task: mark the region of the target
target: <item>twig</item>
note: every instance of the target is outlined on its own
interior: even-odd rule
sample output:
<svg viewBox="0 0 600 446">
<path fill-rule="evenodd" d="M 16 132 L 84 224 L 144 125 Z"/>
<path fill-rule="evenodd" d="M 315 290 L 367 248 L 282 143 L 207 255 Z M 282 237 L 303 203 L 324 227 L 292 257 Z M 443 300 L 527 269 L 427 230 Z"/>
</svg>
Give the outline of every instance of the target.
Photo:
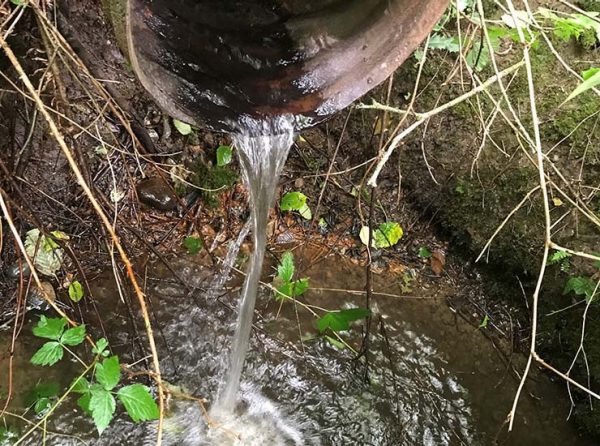
<svg viewBox="0 0 600 446">
<path fill-rule="evenodd" d="M 485 90 L 503 77 L 514 72 L 523 66 L 526 62 L 522 61 L 510 67 L 491 77 L 486 81 L 464 94 L 444 104 L 425 113 L 414 113 L 417 120 L 394 138 L 379 160 L 374 171 L 367 184 L 373 187 L 377 185 L 378 176 L 385 165 L 396 148 L 405 138 L 429 119 L 463 102 L 473 96 Z M 370 109 L 377 109 L 382 110 L 384 106 L 387 111 L 403 114 L 407 114 L 403 110 L 391 108 L 375 103 L 371 105 L 358 105 L 357 108 Z"/>
</svg>

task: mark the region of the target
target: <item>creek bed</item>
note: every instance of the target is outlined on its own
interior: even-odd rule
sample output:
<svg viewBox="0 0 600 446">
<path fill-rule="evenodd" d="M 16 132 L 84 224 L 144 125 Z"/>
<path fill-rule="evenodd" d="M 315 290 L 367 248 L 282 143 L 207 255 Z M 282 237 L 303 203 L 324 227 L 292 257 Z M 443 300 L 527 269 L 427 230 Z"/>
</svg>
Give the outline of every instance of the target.
<svg viewBox="0 0 600 446">
<path fill-rule="evenodd" d="M 593 445 L 580 437 L 566 419 L 569 409 L 564 386 L 552 383 L 544 374 L 534 372 L 521 399 L 513 434 L 507 434 L 503 424 L 512 402 L 517 381 L 490 341 L 476 328 L 457 316 L 444 301 L 460 287 L 445 284 L 411 291 L 418 299 L 375 295 L 370 354 L 370 386 L 364 382 L 364 362 L 354 360 L 351 351 L 338 349 L 316 335 L 313 316 L 288 302 L 280 310 L 266 289 L 261 290 L 251 343 L 242 379 L 242 401 L 238 408 L 239 419 L 221 430 L 227 434 L 217 444 L 257 444 L 257 431 L 274 444 L 371 445 Z M 214 274 L 205 261 L 174 257 L 170 265 L 194 292 L 187 291 L 160 262 L 148 267 L 147 290 L 156 320 L 155 324 L 165 378 L 170 384 L 212 402 L 225 372 L 238 295 L 235 277 L 229 285 L 234 290 L 211 300 L 203 290 L 211 281 Z M 364 290 L 364 269 L 334 255 L 313 264 L 315 253 L 297 253 L 298 270 L 311 281 L 311 290 L 305 295 L 307 303 L 333 309 L 349 305 L 364 305 L 364 297 L 344 290 Z M 47 445 L 154 445 L 156 427 L 150 423 L 135 425 L 120 417 L 98 440 L 91 422 L 69 400 L 48 423 L 48 430 L 71 436 L 48 435 Z M 16 376 L 13 413 L 23 408 L 22 394 L 39 380 L 56 379 L 63 390 L 76 374 L 77 364 L 65 360 L 50 369 L 28 366 L 28 359 L 41 343 L 32 337 L 28 326 L 19 337 L 15 364 Z M 123 362 L 132 361 L 133 334 L 125 317 L 125 309 L 108 272 L 91 283 L 112 345 Z M 199 404 L 175 398 L 165 425 L 165 445 L 213 445 Z M 375 278 L 376 291 L 401 295 L 399 279 L 384 274 Z M 360 345 L 360 325 L 342 337 L 353 347 Z M 41 437 L 32 437 L 23 444 L 41 445 Z M 522 356 L 513 358 L 515 368 L 521 371 Z M 0 370 L 7 370 L 4 358 Z M 29 315 L 29 325 L 37 317 Z M 243 439 L 234 441 L 234 433 Z"/>
</svg>

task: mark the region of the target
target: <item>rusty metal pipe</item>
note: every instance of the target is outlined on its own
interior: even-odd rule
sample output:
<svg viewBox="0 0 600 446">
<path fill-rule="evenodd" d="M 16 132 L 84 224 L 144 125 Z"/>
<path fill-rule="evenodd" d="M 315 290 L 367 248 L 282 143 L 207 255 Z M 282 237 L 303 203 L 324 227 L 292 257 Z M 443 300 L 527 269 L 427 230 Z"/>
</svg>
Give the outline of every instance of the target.
<svg viewBox="0 0 600 446">
<path fill-rule="evenodd" d="M 189 123 L 231 132 L 243 116 L 258 118 L 287 114 L 298 115 L 298 128 L 316 124 L 349 104 L 386 79 L 414 50 L 426 36 L 446 8 L 448 0 L 126 0 L 126 34 L 129 57 L 141 82 L 159 104 L 172 116 Z"/>
</svg>

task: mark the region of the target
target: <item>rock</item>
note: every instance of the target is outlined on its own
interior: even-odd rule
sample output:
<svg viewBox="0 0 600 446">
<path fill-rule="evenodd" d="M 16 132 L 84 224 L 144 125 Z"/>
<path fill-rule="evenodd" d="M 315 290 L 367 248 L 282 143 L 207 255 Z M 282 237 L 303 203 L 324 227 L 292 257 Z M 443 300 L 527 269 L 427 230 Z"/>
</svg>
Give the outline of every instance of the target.
<svg viewBox="0 0 600 446">
<path fill-rule="evenodd" d="M 50 307 L 49 303 L 47 299 L 53 302 L 56 300 L 56 293 L 53 286 L 48 282 L 41 282 L 41 289 L 34 285 L 31 289 L 27 299 L 27 309 L 34 309 L 44 311 Z"/>
<path fill-rule="evenodd" d="M 15 263 L 7 267 L 7 274 L 10 279 L 16 279 L 20 277 L 21 273 L 25 276 L 29 275 L 31 271 L 28 264 L 24 261 L 23 261 L 21 265 L 21 269 L 19 268 L 19 264 Z"/>
<path fill-rule="evenodd" d="M 170 211 L 175 209 L 177 204 L 177 198 L 167 183 L 160 178 L 149 178 L 151 179 L 144 180 L 137 185 L 137 191 L 140 202 L 150 207 L 163 211 Z"/>
</svg>

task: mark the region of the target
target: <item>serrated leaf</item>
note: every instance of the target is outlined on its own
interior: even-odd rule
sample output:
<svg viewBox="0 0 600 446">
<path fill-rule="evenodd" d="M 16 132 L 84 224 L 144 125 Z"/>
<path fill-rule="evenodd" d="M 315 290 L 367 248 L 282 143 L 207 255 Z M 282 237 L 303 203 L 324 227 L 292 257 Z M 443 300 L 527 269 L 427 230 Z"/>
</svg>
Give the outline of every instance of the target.
<svg viewBox="0 0 600 446">
<path fill-rule="evenodd" d="M 284 195 L 281 200 L 280 205 L 280 209 L 283 211 L 298 211 L 303 208 L 306 203 L 307 199 L 306 195 L 305 195 L 300 192 L 289 192 Z"/>
<path fill-rule="evenodd" d="M 564 251 L 559 251 L 561 250 L 554 252 L 550 257 L 547 263 L 549 265 L 561 262 L 561 261 L 570 257 L 572 255 Z"/>
<path fill-rule="evenodd" d="M 108 391 L 99 387 L 93 387 L 90 392 L 91 397 L 89 401 L 89 409 L 92 415 L 93 420 L 100 435 L 107 428 L 111 421 L 116 408 L 116 402 L 112 394 Z"/>
<path fill-rule="evenodd" d="M 578 276 L 580 277 L 572 277 L 568 280 L 562 294 L 568 294 L 569 292 L 573 292 L 577 295 L 584 295 L 588 301 L 594 297 L 594 292 L 597 285 L 595 281 L 588 277 Z"/>
<path fill-rule="evenodd" d="M 32 364 L 43 366 L 49 366 L 53 365 L 62 359 L 64 353 L 63 348 L 59 342 L 53 341 L 44 344 L 33 356 L 30 360 Z"/>
<path fill-rule="evenodd" d="M 184 136 L 186 136 L 192 133 L 193 129 L 192 129 L 191 125 L 188 124 L 181 121 L 177 119 L 173 119 L 173 123 L 175 127 L 180 134 Z"/>
<path fill-rule="evenodd" d="M 277 269 L 278 273 L 278 277 L 285 282 L 290 282 L 292 281 L 295 270 L 293 253 L 287 250 L 282 256 L 281 262 Z"/>
<path fill-rule="evenodd" d="M 120 366 L 118 356 L 115 355 L 104 360 L 96 365 L 96 371 L 95 375 L 97 382 L 101 384 L 106 390 L 112 390 L 118 383 L 120 379 Z"/>
<path fill-rule="evenodd" d="M 217 166 L 221 167 L 230 164 L 232 160 L 232 148 L 229 146 L 221 146 L 217 148 Z"/>
<path fill-rule="evenodd" d="M 122 388 L 117 392 L 117 396 L 124 406 L 127 412 L 134 422 L 146 421 L 158 419 L 159 415 L 159 410 L 157 405 L 147 388 L 141 384 L 133 384 Z"/>
<path fill-rule="evenodd" d="M 105 356 L 109 353 L 105 350 L 109 345 L 107 340 L 104 338 L 102 338 L 97 341 L 96 346 L 97 347 L 92 348 L 92 352 L 97 355 L 101 355 Z"/>
<path fill-rule="evenodd" d="M 91 393 L 89 392 L 85 392 L 77 401 L 77 405 L 87 414 L 91 416 L 92 414 L 90 407 Z"/>
<path fill-rule="evenodd" d="M 316 322 L 317 328 L 321 333 L 329 329 L 330 330 L 335 332 L 346 331 L 350 328 L 350 322 L 362 319 L 368 317 L 370 313 L 369 309 L 359 308 L 354 308 L 352 309 L 329 312 L 327 313 Z"/>
<path fill-rule="evenodd" d="M 303 294 L 308 290 L 309 286 L 309 279 L 307 278 L 303 278 L 299 280 L 292 283 L 293 297 L 297 297 Z"/>
<path fill-rule="evenodd" d="M 69 285 L 68 290 L 69 297 L 73 302 L 77 303 L 83 298 L 84 294 L 84 293 L 82 285 L 79 281 L 74 281 Z"/>
<path fill-rule="evenodd" d="M 203 245 L 202 240 L 197 237 L 189 236 L 184 238 L 183 244 L 186 249 L 191 255 L 195 255 L 196 254 L 202 249 Z"/>
<path fill-rule="evenodd" d="M 38 337 L 50 339 L 55 340 L 59 340 L 67 324 L 67 320 L 64 318 L 47 318 L 46 316 L 42 315 L 36 326 L 32 330 L 34 335 Z"/>
<path fill-rule="evenodd" d="M 76 327 L 71 328 L 64 332 L 64 333 L 61 337 L 61 343 L 65 345 L 74 346 L 81 344 L 85 338 L 86 333 L 86 329 L 84 323 Z"/>
<path fill-rule="evenodd" d="M 71 386 L 73 386 L 72 391 L 76 393 L 86 393 L 90 391 L 90 384 L 88 380 L 84 377 L 82 376 L 80 377 L 75 379 Z"/>
</svg>

